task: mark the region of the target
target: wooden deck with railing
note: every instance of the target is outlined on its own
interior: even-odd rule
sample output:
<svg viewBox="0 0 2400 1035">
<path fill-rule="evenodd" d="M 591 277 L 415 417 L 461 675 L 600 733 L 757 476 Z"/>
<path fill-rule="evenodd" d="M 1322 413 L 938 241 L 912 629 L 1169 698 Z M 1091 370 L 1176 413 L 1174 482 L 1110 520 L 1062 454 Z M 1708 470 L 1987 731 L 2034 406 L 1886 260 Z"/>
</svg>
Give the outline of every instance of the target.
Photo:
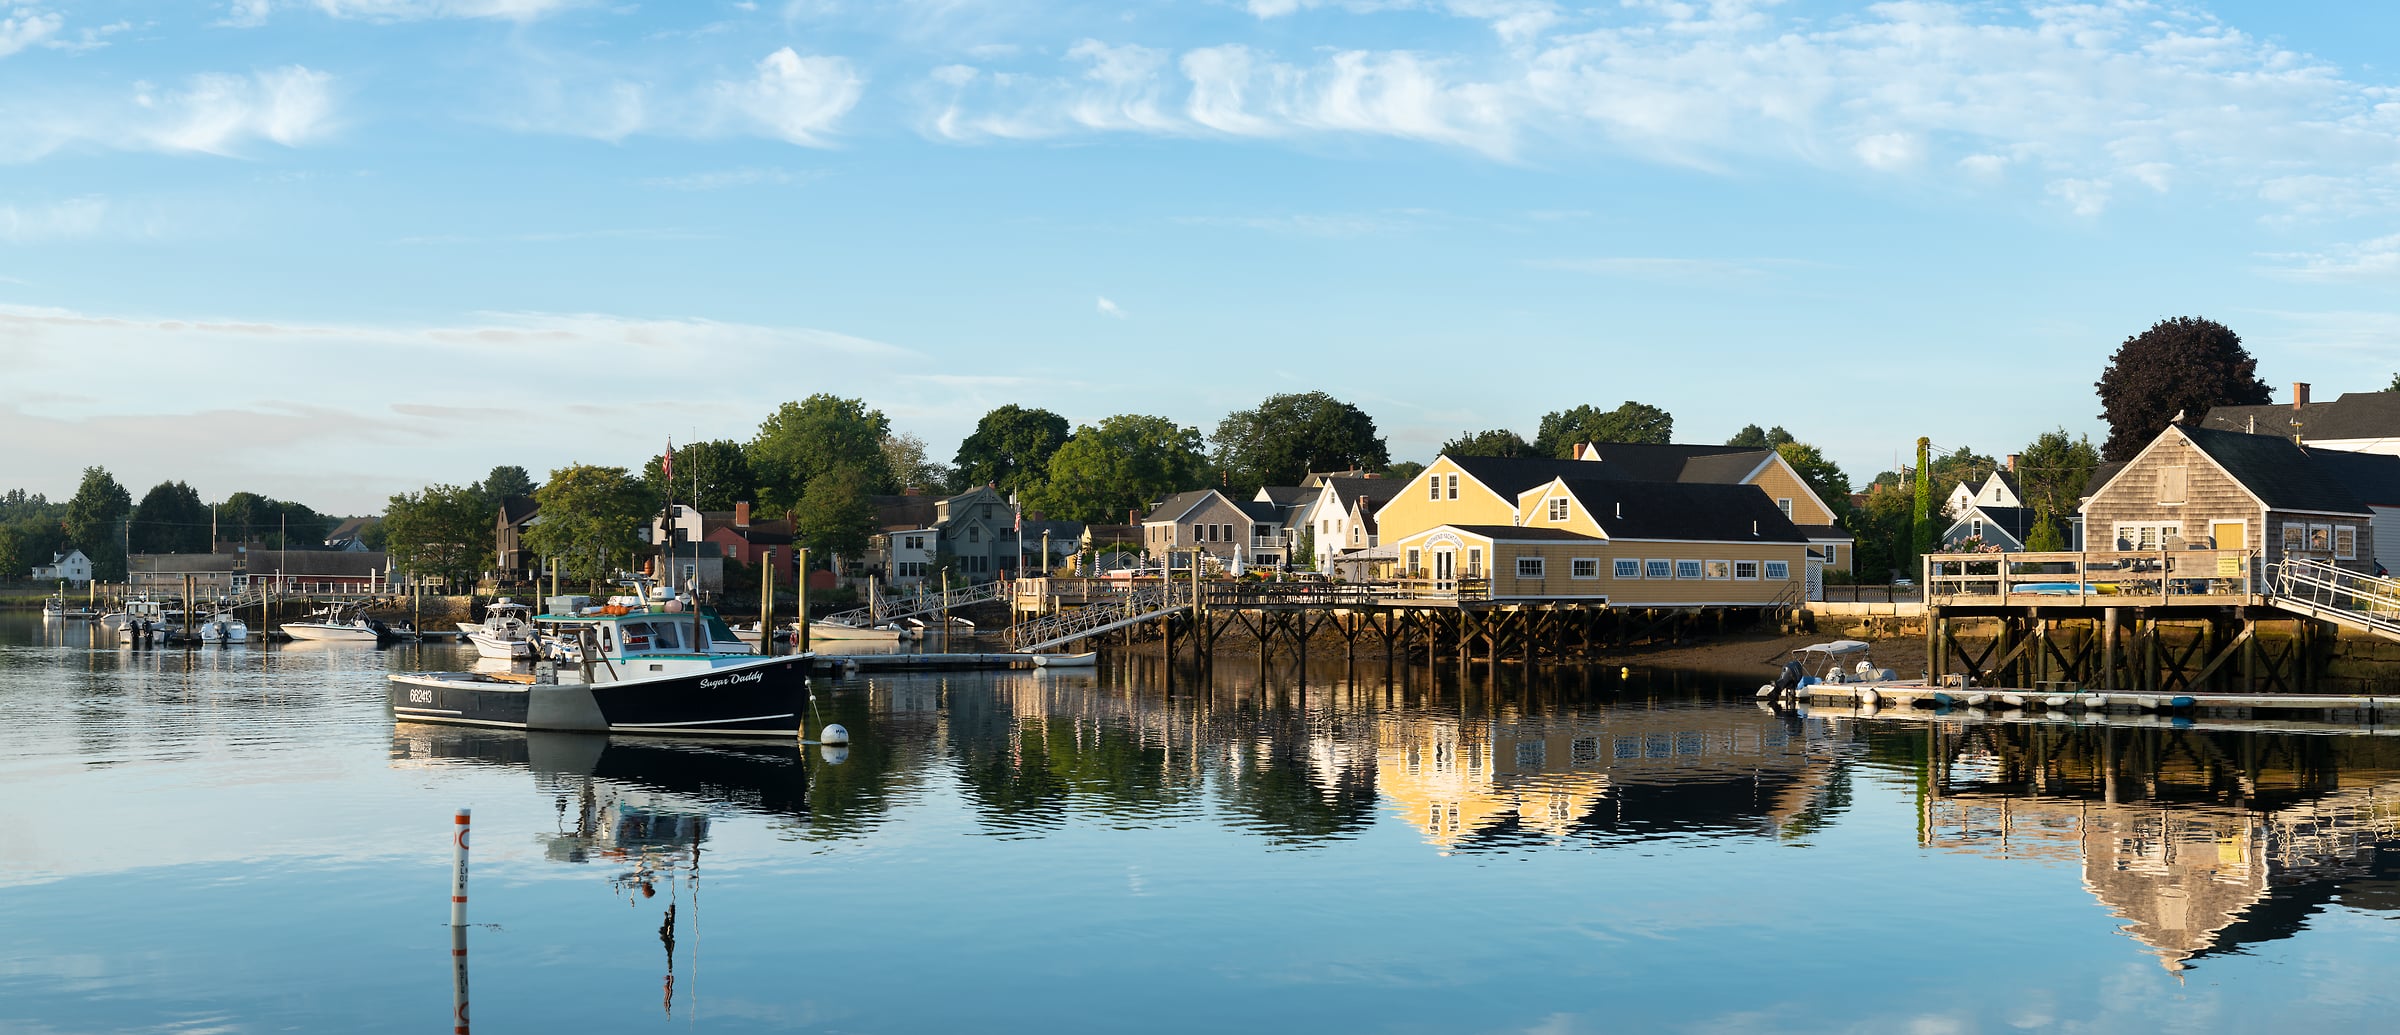
<svg viewBox="0 0 2400 1035">
<path fill-rule="evenodd" d="M 1923 557 L 1926 604 L 1937 607 L 2043 608 L 2243 605 L 2265 603 L 2257 556 L 2240 550 L 2185 549 L 2181 550 L 1934 554 Z"/>
</svg>

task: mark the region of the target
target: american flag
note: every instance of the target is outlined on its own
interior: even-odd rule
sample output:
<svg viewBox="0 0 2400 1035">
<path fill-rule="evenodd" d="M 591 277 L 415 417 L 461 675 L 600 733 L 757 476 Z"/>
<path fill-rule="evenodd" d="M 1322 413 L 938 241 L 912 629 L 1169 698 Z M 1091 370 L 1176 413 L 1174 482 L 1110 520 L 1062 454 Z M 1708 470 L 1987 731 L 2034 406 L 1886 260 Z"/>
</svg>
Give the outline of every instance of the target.
<svg viewBox="0 0 2400 1035">
<path fill-rule="evenodd" d="M 662 458 L 662 479 L 671 482 L 672 478 L 672 470 L 673 450 L 671 438 L 667 442 L 666 450 Z"/>
</svg>

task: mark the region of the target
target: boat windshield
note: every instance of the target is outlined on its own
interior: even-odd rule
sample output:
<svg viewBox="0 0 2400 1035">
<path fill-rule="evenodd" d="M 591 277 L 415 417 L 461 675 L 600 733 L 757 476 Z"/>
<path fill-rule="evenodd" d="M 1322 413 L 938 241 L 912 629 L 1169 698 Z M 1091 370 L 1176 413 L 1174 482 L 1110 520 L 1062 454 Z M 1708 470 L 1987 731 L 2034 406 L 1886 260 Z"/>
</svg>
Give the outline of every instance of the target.
<svg viewBox="0 0 2400 1035">
<path fill-rule="evenodd" d="M 1839 640 L 1826 643 L 1811 645 L 1796 649 L 1793 654 L 1821 654 L 1835 656 L 1840 656 L 1864 652 L 1870 649 L 1870 645 L 1864 642 L 1851 640 Z"/>
</svg>

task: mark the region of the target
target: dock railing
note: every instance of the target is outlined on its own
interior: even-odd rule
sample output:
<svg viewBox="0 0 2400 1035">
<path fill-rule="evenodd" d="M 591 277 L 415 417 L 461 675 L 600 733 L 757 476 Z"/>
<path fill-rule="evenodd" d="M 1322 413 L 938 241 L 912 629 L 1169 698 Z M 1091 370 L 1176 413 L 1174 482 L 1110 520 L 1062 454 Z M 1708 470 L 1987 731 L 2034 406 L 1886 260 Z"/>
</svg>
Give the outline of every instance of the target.
<svg viewBox="0 0 2400 1035">
<path fill-rule="evenodd" d="M 1926 603 L 1933 606 L 2074 607 L 2251 603 L 2262 590 L 2256 556 L 2240 550 L 2180 550 L 1930 554 L 1923 557 Z"/>
</svg>

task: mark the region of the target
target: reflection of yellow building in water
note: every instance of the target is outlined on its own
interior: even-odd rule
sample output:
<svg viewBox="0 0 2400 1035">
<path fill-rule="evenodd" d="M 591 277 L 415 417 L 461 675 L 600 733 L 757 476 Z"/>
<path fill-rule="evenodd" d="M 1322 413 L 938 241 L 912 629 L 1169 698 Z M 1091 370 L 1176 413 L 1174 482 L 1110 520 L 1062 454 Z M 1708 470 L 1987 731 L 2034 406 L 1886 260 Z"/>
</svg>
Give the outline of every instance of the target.
<svg viewBox="0 0 2400 1035">
<path fill-rule="evenodd" d="M 1479 833 L 1510 825 L 1560 840 L 1570 835 L 1612 797 L 1640 787 L 1688 787 L 1719 782 L 1768 787 L 1755 810 L 1763 833 L 1809 798 L 1795 789 L 1820 782 L 1831 753 L 1806 751 L 1806 736 L 1782 719 L 1766 712 L 1672 710 L 1620 711 L 1564 719 L 1514 718 L 1491 720 L 1393 716 L 1377 722 L 1377 788 L 1391 811 L 1423 832 L 1425 841 L 1448 852 Z"/>
<path fill-rule="evenodd" d="M 1931 847 L 2021 859 L 2080 861 L 2083 887 L 2171 972 L 2181 972 L 2197 957 L 2292 933 L 2306 908 L 2277 909 L 2272 900 L 2299 885 L 2333 882 L 2368 875 L 2380 846 L 2400 838 L 2400 773 L 2351 770 L 2343 774 L 2343 789 L 2276 796 L 2273 803 L 2239 794 L 2194 794 L 2190 773 L 2110 775 L 2122 788 L 2154 791 L 2164 783 L 2169 800 L 2117 801 L 2009 793 L 1996 765 L 1991 785 L 1981 786 L 1954 767 L 1952 788 L 1923 802 L 1924 841 Z M 2068 784 L 2102 778 L 2088 771 L 2064 775 Z M 1952 765 L 1972 770 L 1977 762 L 1971 751 Z M 2052 787 L 2070 794 L 2090 787 Z"/>
</svg>

